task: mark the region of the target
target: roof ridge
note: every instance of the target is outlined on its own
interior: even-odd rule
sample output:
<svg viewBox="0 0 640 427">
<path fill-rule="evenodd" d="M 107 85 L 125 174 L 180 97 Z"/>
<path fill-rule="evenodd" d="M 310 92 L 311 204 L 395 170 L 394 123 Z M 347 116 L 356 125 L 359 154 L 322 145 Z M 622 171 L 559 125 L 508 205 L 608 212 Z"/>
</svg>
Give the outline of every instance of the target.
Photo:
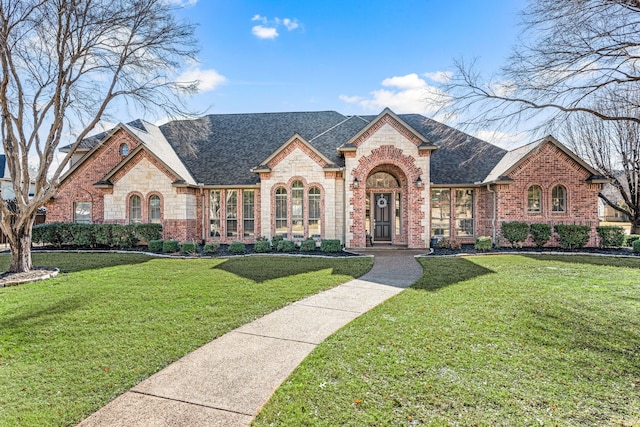
<svg viewBox="0 0 640 427">
<path fill-rule="evenodd" d="M 332 126 L 319 134 L 309 139 L 309 142 L 311 142 L 316 139 L 324 135 L 351 119 L 353 117 L 346 116 L 346 118 L 333 126 Z"/>
</svg>

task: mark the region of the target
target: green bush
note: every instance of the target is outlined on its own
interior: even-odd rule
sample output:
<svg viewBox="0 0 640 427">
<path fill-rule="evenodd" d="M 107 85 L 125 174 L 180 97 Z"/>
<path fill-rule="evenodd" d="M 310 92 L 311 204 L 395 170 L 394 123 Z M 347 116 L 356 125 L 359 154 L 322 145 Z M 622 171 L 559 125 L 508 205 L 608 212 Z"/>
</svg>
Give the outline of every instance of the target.
<svg viewBox="0 0 640 427">
<path fill-rule="evenodd" d="M 600 247 L 606 248 L 615 247 L 619 247 L 623 246 L 625 237 L 624 228 L 617 226 L 597 226 L 596 230 L 600 239 Z"/>
<path fill-rule="evenodd" d="M 48 224 L 43 224 L 37 225 L 32 228 L 33 233 L 32 236 L 32 241 L 45 244 L 52 245 L 58 248 L 70 242 L 72 238 L 68 228 L 68 224 L 60 223 L 50 223 Z"/>
<path fill-rule="evenodd" d="M 98 245 L 102 245 L 110 247 L 127 248 L 133 247 L 138 244 L 139 239 L 136 233 L 136 226 L 132 225 L 106 224 L 53 223 L 37 225 L 33 227 L 34 234 L 32 238 L 33 241 L 60 247 L 63 245 L 71 245 L 81 247 L 95 247 Z"/>
<path fill-rule="evenodd" d="M 189 242 L 183 242 L 180 247 L 181 252 L 185 254 L 195 254 L 197 251 L 197 245 L 196 243 L 192 241 L 187 241 Z"/>
<path fill-rule="evenodd" d="M 277 242 L 284 240 L 284 236 L 282 235 L 274 235 L 272 239 L 272 244 L 275 248 L 277 246 Z"/>
<path fill-rule="evenodd" d="M 135 225 L 124 225 L 112 224 L 112 247 L 116 247 L 124 249 L 131 248 L 138 244 L 139 239 L 135 235 Z"/>
<path fill-rule="evenodd" d="M 148 251 L 156 253 L 161 252 L 162 252 L 163 248 L 163 240 L 150 240 L 148 243 Z"/>
<path fill-rule="evenodd" d="M 632 251 L 635 253 L 640 253 L 640 239 L 636 239 L 638 240 L 633 241 L 632 246 Z"/>
<path fill-rule="evenodd" d="M 457 250 L 461 249 L 461 242 L 455 239 L 453 239 L 445 238 L 438 242 L 438 247 L 444 249 L 452 249 Z"/>
<path fill-rule="evenodd" d="M 536 246 L 539 248 L 543 247 L 550 239 L 552 234 L 552 229 L 549 224 L 535 223 L 530 225 L 529 231 Z"/>
<path fill-rule="evenodd" d="M 68 224 L 69 230 L 71 237 L 71 242 L 74 246 L 83 247 L 88 247 L 92 248 L 96 246 L 95 236 L 92 225 L 90 224 L 72 223 L 74 224 Z"/>
<path fill-rule="evenodd" d="M 636 234 L 625 235 L 625 241 L 624 245 L 628 247 L 631 247 L 635 241 L 640 239 L 640 235 Z"/>
<path fill-rule="evenodd" d="M 256 253 L 266 253 L 271 251 L 271 243 L 267 240 L 259 240 L 255 243 L 254 248 Z"/>
<path fill-rule="evenodd" d="M 146 224 L 134 224 L 134 230 L 136 237 L 140 240 L 148 242 L 152 240 L 158 240 L 162 238 L 162 226 L 159 224 L 148 223 Z"/>
<path fill-rule="evenodd" d="M 492 248 L 492 238 L 488 236 L 480 236 L 475 239 L 475 249 L 479 251 L 490 251 Z"/>
<path fill-rule="evenodd" d="M 294 241 L 286 240 L 281 240 L 277 242 L 276 249 L 279 252 L 291 252 L 295 250 L 295 243 Z"/>
<path fill-rule="evenodd" d="M 179 248 L 179 242 L 176 240 L 164 240 L 163 243 L 162 251 L 165 253 L 173 253 L 178 252 Z"/>
<path fill-rule="evenodd" d="M 524 222 L 504 222 L 501 226 L 501 232 L 503 237 L 514 247 L 522 247 L 522 244 L 527 240 L 529 233 L 529 225 Z"/>
<path fill-rule="evenodd" d="M 112 247 L 114 246 L 113 241 L 113 233 L 112 235 L 113 228 L 113 224 L 93 224 L 94 227 L 95 239 L 97 245 L 107 246 Z"/>
<path fill-rule="evenodd" d="M 302 242 L 301 241 L 300 250 L 302 252 L 311 252 L 315 251 L 316 247 L 316 243 L 314 239 L 308 239 Z"/>
<path fill-rule="evenodd" d="M 589 234 L 591 230 L 590 226 L 570 225 L 559 224 L 555 226 L 555 230 L 558 235 L 558 241 L 561 247 L 567 249 L 574 249 L 583 248 L 589 240 Z"/>
<path fill-rule="evenodd" d="M 220 243 L 216 242 L 209 242 L 205 244 L 203 249 L 203 253 L 208 254 L 213 254 L 217 252 L 220 246 Z"/>
<path fill-rule="evenodd" d="M 336 239 L 326 239 L 321 241 L 321 251 L 325 253 L 335 253 L 340 252 L 342 248 L 340 240 Z"/>
<path fill-rule="evenodd" d="M 229 253 L 237 255 L 242 254 L 244 254 L 246 250 L 245 244 L 243 242 L 239 242 L 235 241 L 237 242 L 232 242 L 229 246 L 228 251 L 229 249 Z"/>
</svg>

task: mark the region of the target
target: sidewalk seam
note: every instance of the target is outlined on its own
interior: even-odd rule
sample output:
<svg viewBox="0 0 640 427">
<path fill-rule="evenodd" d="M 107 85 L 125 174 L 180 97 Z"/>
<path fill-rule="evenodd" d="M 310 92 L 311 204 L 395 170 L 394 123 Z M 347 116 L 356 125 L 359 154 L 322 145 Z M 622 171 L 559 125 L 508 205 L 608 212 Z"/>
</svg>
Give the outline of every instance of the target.
<svg viewBox="0 0 640 427">
<path fill-rule="evenodd" d="M 191 402 L 184 400 L 166 397 L 153 394 L 130 389 L 129 392 L 145 396 L 171 401 L 182 403 L 195 406 L 227 412 L 251 417 L 255 417 L 256 414 L 251 414 L 213 406 Z"/>
<path fill-rule="evenodd" d="M 275 336 L 268 335 L 262 334 L 252 333 L 241 331 L 239 331 L 235 330 L 237 331 L 232 331 L 232 332 L 245 335 L 263 338 L 275 339 L 283 341 L 298 343 L 310 345 L 314 346 L 314 347 L 318 345 L 318 343 L 311 342 L 292 339 Z"/>
</svg>

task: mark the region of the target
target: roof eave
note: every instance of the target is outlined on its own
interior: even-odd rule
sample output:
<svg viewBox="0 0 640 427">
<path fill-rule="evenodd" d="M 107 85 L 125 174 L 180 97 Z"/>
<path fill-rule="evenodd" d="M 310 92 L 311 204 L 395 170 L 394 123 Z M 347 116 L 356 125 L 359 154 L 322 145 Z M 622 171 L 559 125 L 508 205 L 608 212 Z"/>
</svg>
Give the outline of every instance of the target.
<svg viewBox="0 0 640 427">
<path fill-rule="evenodd" d="M 588 178 L 587 178 L 586 182 L 590 183 L 591 184 L 607 184 L 611 182 L 611 179 L 601 175 L 593 175 Z"/>
</svg>

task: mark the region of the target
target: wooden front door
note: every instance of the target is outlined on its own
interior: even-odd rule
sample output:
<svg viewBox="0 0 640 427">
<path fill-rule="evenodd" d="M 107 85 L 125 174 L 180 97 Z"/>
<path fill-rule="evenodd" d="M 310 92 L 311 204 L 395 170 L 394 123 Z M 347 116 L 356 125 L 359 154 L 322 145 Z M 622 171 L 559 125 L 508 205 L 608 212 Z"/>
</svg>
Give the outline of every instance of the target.
<svg viewBox="0 0 640 427">
<path fill-rule="evenodd" d="M 380 241 L 391 241 L 391 193 L 374 193 L 374 239 Z"/>
</svg>

